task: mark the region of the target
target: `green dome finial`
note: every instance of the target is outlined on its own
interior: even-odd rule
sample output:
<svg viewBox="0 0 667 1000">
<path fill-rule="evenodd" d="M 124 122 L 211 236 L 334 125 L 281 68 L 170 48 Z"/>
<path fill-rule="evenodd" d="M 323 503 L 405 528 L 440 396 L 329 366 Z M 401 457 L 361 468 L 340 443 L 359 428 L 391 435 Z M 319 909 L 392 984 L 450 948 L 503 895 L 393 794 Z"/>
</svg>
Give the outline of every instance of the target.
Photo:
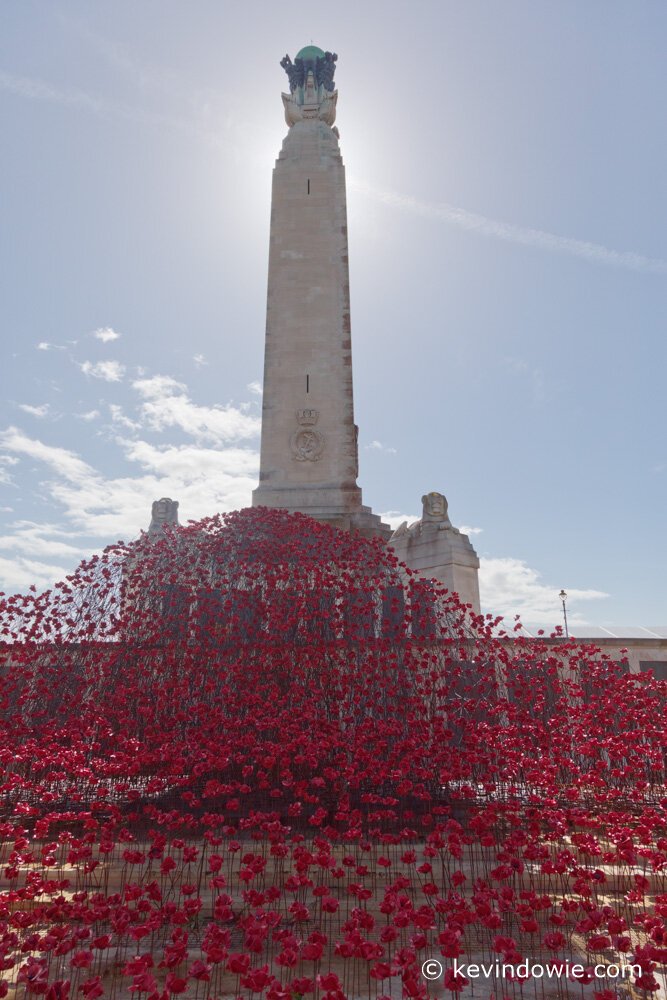
<svg viewBox="0 0 667 1000">
<path fill-rule="evenodd" d="M 337 53 L 325 52 L 318 47 L 311 44 L 302 48 L 297 54 L 293 63 L 289 55 L 285 55 L 280 64 L 288 75 L 290 86 L 290 91 L 293 95 L 299 89 L 303 100 L 303 90 L 311 73 L 316 87 L 323 87 L 329 94 L 334 91 L 334 82 L 335 65 L 338 58 Z"/>
<path fill-rule="evenodd" d="M 313 60 L 324 57 L 325 53 L 322 49 L 314 45 L 310 44 L 302 48 L 296 55 L 295 59 Z"/>
</svg>

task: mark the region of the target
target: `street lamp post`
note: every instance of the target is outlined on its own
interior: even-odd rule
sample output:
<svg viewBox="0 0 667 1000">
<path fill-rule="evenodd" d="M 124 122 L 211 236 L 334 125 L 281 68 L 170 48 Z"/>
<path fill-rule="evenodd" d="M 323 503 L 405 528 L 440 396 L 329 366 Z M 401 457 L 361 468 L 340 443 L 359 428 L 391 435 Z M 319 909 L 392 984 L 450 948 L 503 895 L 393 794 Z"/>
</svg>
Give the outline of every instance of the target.
<svg viewBox="0 0 667 1000">
<path fill-rule="evenodd" d="M 562 604 L 564 621 L 565 635 L 566 639 L 569 638 L 569 634 L 568 627 L 566 607 L 567 593 L 562 589 L 558 595 L 560 599 Z"/>
</svg>

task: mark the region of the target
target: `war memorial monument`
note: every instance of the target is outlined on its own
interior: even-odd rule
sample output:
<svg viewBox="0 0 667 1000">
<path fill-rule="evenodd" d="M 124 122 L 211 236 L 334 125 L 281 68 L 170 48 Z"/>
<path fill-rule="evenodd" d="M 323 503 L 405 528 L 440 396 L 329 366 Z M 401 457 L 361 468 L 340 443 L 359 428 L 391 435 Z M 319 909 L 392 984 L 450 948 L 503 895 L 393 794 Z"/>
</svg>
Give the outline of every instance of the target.
<svg viewBox="0 0 667 1000">
<path fill-rule="evenodd" d="M 282 63 L 290 85 L 282 100 L 289 129 L 274 171 L 260 473 L 251 508 L 180 525 L 177 500 L 155 499 L 149 530 L 133 543 L 111 545 L 49 591 L 0 599 L 0 999 L 125 1000 L 387 1000 L 461 997 L 474 1000 L 649 1000 L 667 987 L 667 686 L 624 654 L 561 634 L 532 638 L 479 611 L 478 559 L 468 539 L 452 525 L 443 493 L 424 492 L 422 518 L 393 532 L 362 500 L 353 405 L 345 181 L 336 128 L 335 54 L 310 45 Z"/>
</svg>

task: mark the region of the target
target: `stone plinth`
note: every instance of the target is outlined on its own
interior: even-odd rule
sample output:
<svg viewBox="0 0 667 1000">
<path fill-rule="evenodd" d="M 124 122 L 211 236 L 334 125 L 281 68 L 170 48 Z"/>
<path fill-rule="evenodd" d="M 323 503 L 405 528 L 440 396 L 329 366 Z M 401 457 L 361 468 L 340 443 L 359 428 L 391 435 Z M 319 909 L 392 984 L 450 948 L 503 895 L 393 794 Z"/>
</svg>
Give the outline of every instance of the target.
<svg viewBox="0 0 667 1000">
<path fill-rule="evenodd" d="M 429 493 L 422 498 L 423 508 L 422 518 L 410 526 L 405 521 L 392 535 L 389 542 L 399 560 L 424 577 L 438 580 L 449 590 L 456 593 L 464 604 L 470 604 L 477 615 L 481 612 L 478 581 L 479 559 L 468 537 L 453 526 L 448 516 L 446 498 L 440 493 Z"/>
</svg>

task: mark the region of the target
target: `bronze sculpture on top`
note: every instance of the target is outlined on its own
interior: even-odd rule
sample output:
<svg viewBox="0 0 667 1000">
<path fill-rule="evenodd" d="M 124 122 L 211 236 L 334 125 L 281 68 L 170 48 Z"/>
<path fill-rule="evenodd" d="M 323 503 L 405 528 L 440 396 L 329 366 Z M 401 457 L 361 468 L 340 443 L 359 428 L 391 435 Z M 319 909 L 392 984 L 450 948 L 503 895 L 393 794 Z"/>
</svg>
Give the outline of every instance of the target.
<svg viewBox="0 0 667 1000">
<path fill-rule="evenodd" d="M 290 94 L 282 94 L 287 124 L 291 126 L 302 119 L 317 118 L 332 126 L 335 120 L 337 92 L 334 88 L 334 76 L 338 55 L 331 52 L 326 52 L 311 44 L 300 50 L 294 61 L 286 54 L 280 64 L 288 75 Z"/>
<path fill-rule="evenodd" d="M 334 90 L 333 78 L 335 71 L 335 64 L 338 58 L 336 53 L 326 52 L 320 55 L 321 51 L 314 46 L 309 46 L 302 50 L 293 63 L 288 53 L 281 60 L 280 64 L 287 74 L 289 79 L 290 90 L 293 94 L 299 87 L 303 88 L 306 81 L 306 73 L 313 72 L 316 83 L 329 92 Z"/>
</svg>

